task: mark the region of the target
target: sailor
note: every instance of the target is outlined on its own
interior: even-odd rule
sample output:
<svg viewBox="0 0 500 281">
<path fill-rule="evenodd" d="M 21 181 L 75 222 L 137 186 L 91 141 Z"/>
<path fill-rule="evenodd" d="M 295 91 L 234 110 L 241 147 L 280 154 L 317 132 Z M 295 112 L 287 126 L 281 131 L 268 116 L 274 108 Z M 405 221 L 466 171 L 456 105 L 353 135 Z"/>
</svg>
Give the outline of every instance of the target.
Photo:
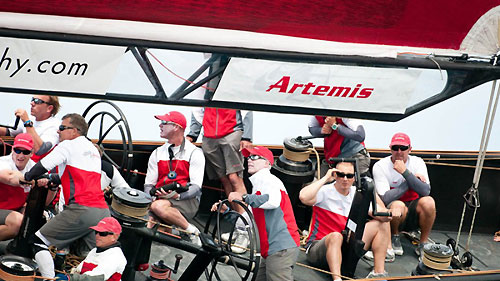
<svg viewBox="0 0 500 281">
<path fill-rule="evenodd" d="M 252 194 L 246 194 L 238 192 L 230 192 L 228 199 L 229 201 L 238 200 L 243 201 L 252 207 L 252 212 L 256 222 L 259 234 L 261 254 L 262 258 L 256 280 L 268 280 L 273 281 L 282 280 L 293 281 L 292 270 L 297 258 L 299 250 L 300 240 L 299 234 L 290 200 L 286 190 L 282 182 L 275 176 L 271 174 L 270 170 L 274 161 L 272 153 L 268 148 L 258 146 L 253 148 L 244 148 L 241 153 L 248 158 L 248 172 L 251 176 L 249 179 L 253 186 L 253 190 Z M 216 210 L 215 205 L 211 210 Z"/>
<path fill-rule="evenodd" d="M 158 218 L 168 223 L 176 226 L 186 231 L 189 235 L 189 240 L 197 245 L 201 246 L 201 241 L 198 236 L 199 230 L 192 224 L 188 222 L 188 219 L 192 219 L 198 210 L 201 194 L 201 187 L 203 182 L 205 159 L 202 151 L 190 142 L 185 140 L 184 133 L 186 126 L 186 119 L 182 113 L 176 111 L 172 111 L 162 115 L 156 115 L 155 118 L 161 121 L 160 126 L 160 136 L 168 141 L 153 151 L 149 159 L 147 173 L 145 181 L 144 191 L 149 194 L 152 188 L 157 188 L 155 193 L 156 198 L 151 205 L 150 209 L 153 214 L 152 219 Z M 179 193 L 170 191 L 166 192 L 158 188 L 173 183 L 189 188 L 187 192 Z"/>
<path fill-rule="evenodd" d="M 0 201 L 0 241 L 10 239 L 16 236 L 22 223 L 25 203 L 30 189 L 29 187 L 25 188 L 19 183 L 19 179 L 25 172 L 30 170 L 36 164 L 30 158 L 33 152 L 33 140 L 30 134 L 22 133 L 16 136 L 12 149 L 11 155 L 0 157 L 0 187 L 2 194 Z"/>
<path fill-rule="evenodd" d="M 341 247 L 343 243 L 343 237 L 341 233 L 345 227 L 356 189 L 354 185 L 354 165 L 349 162 L 339 162 L 335 168 L 329 170 L 320 180 L 316 181 L 305 187 L 300 191 L 299 198 L 304 204 L 313 207 L 310 233 L 306 245 L 307 260 L 314 265 L 323 268 L 328 268 L 332 274 L 333 280 L 341 280 L 341 266 L 342 258 Z M 372 249 L 374 256 L 374 268 L 366 278 L 383 277 L 387 276 L 384 266 L 386 252 L 390 237 L 390 227 L 388 222 L 392 217 L 375 217 L 366 223 L 362 240 L 365 244 L 364 250 Z M 377 210 L 383 212 L 387 211 L 381 200 L 377 197 Z"/>
<path fill-rule="evenodd" d="M 96 247 L 92 249 L 86 257 L 70 275 L 69 273 L 69 278 L 63 274 L 56 274 L 56 280 L 89 281 L 111 281 L 120 280 L 127 263 L 127 261 L 120 247 L 121 246 L 118 240 L 121 234 L 122 228 L 118 221 L 112 217 L 106 217 L 96 225 L 89 228 L 95 231 Z"/>
<path fill-rule="evenodd" d="M 57 166 L 65 201 L 65 206 L 64 210 L 46 223 L 35 235 L 34 247 L 35 251 L 35 259 L 43 277 L 54 278 L 54 262 L 47 247 L 54 245 L 60 249 L 79 239 L 84 240 L 77 254 L 83 256 L 95 246 L 95 233 L 88 227 L 96 225 L 102 219 L 110 215 L 101 187 L 101 162 L 99 154 L 92 142 L 86 138 L 88 126 L 84 118 L 80 114 L 72 113 L 64 116 L 58 130 L 60 143 L 52 151 L 25 174 L 24 180 L 30 181 L 51 170 Z"/>
<path fill-rule="evenodd" d="M 4 128 L 0 128 L 0 136 L 6 135 L 15 136 L 21 133 L 28 133 L 32 136 L 34 145 L 32 159 L 37 162 L 53 148 L 59 141 L 59 137 L 57 133 L 58 127 L 60 124 L 60 120 L 55 117 L 60 108 L 59 100 L 57 96 L 34 95 L 31 100 L 31 111 L 29 116 L 25 109 L 16 109 L 14 113 L 16 117 L 20 117 L 21 123 L 16 130 Z"/>
<path fill-rule="evenodd" d="M 436 216 L 435 202 L 433 198 L 429 196 L 431 188 L 426 166 L 422 158 L 415 156 L 409 155 L 411 151 L 411 144 L 409 136 L 403 133 L 397 133 L 392 137 L 390 145 L 391 155 L 384 158 L 376 162 L 373 168 L 373 173 L 376 189 L 382 200 L 393 212 L 397 210 L 402 216 L 391 221 L 392 245 L 395 255 L 403 255 L 403 249 L 401 245 L 399 233 L 402 231 L 412 231 L 421 228 L 420 245 L 415 249 L 416 254 L 420 257 L 422 247 L 428 242 L 429 235 Z"/>
<path fill-rule="evenodd" d="M 354 158 L 358 159 L 358 167 L 361 175 L 368 172 L 370 167 L 370 156 L 364 145 L 365 135 L 365 131 L 361 122 L 355 119 L 331 117 L 319 116 L 313 116 L 308 125 L 310 134 L 317 137 L 324 136 L 324 145 L 325 159 L 326 163 L 322 165 L 322 171 L 326 171 L 327 164 L 334 164 L 328 159 L 333 158 Z"/>
</svg>

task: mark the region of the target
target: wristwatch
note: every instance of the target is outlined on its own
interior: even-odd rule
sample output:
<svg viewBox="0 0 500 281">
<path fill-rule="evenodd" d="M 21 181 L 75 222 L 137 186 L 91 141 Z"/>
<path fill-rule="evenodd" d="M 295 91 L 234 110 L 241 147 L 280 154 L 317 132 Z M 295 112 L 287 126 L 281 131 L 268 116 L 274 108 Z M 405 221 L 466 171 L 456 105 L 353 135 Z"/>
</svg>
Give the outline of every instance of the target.
<svg viewBox="0 0 500 281">
<path fill-rule="evenodd" d="M 332 125 L 331 124 L 331 128 L 334 130 L 337 130 L 338 129 L 338 125 L 336 123 Z"/>
<path fill-rule="evenodd" d="M 248 194 L 243 194 L 242 197 L 242 201 L 246 203 L 246 199 L 248 196 Z"/>
<path fill-rule="evenodd" d="M 30 120 L 28 120 L 23 123 L 24 125 L 24 127 L 33 127 L 33 122 Z"/>
</svg>

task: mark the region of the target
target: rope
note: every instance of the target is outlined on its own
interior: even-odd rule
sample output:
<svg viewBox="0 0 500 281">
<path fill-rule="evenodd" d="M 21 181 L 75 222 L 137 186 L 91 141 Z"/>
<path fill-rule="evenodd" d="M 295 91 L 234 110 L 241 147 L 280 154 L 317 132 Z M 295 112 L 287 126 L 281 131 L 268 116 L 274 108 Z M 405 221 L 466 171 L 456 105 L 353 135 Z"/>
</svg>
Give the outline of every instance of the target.
<svg viewBox="0 0 500 281">
<path fill-rule="evenodd" d="M 114 199 L 113 198 L 111 206 L 112 208 L 120 213 L 130 216 L 145 216 L 148 212 L 148 208 L 140 207 L 142 208 L 136 207 L 134 207 L 119 203 L 118 200 Z"/>
<path fill-rule="evenodd" d="M 316 155 L 317 163 L 317 176 L 319 180 L 320 178 L 320 174 L 321 176 L 320 169 L 320 159 L 319 154 L 314 147 L 310 149 L 309 150 L 309 151 L 313 151 Z"/>
<path fill-rule="evenodd" d="M 498 88 L 494 104 L 492 109 L 493 98 L 494 98 L 497 81 L 495 80 L 492 85 L 491 92 L 483 128 L 483 132 L 481 140 L 479 153 L 476 164 L 476 168 L 474 174 L 472 185 L 468 192 L 465 196 L 470 194 L 471 198 L 477 195 L 478 197 L 478 186 L 484 162 L 487 147 L 491 133 L 500 94 L 500 87 Z M 476 213 L 479 206 L 479 203 L 474 205 L 474 213 L 472 222 L 470 227 L 468 239 L 466 245 L 466 251 L 469 251 L 470 240 L 472 236 L 472 232 L 474 225 Z M 464 207 L 461 218 L 459 230 L 457 234 L 457 246 L 459 243 L 460 233 L 462 229 L 464 217 L 465 217 L 465 210 L 467 202 L 464 202 Z"/>
<path fill-rule="evenodd" d="M 349 278 L 351 277 L 344 276 L 340 274 L 335 274 L 329 271 L 321 269 L 311 266 L 307 265 L 302 263 L 296 262 L 296 266 L 297 265 L 313 270 L 324 273 L 338 277 L 339 277 L 343 279 L 350 280 L 356 280 L 353 278 Z"/>
<path fill-rule="evenodd" d="M 164 68 L 173 75 L 178 78 L 182 80 L 191 84 L 196 84 L 192 81 L 190 81 L 186 79 L 175 73 L 166 66 L 155 56 L 148 50 L 145 51 L 150 55 Z M 202 85 L 201 87 L 208 90 L 212 91 L 216 90 L 215 89 L 205 86 Z"/>
<path fill-rule="evenodd" d="M 431 54 L 427 56 L 427 58 L 436 64 L 440 72 L 441 80 L 444 80 L 442 70 L 438 62 L 434 59 L 434 55 L 432 54 Z"/>
</svg>

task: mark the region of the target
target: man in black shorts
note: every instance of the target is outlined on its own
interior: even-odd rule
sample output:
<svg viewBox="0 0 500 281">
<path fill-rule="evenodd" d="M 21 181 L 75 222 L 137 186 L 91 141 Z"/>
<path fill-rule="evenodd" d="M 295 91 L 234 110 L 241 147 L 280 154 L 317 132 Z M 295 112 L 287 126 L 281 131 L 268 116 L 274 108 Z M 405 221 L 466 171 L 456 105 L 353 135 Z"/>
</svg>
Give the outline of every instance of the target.
<svg viewBox="0 0 500 281">
<path fill-rule="evenodd" d="M 416 254 L 420 256 L 423 245 L 427 243 L 436 215 L 435 203 L 433 198 L 429 196 L 431 188 L 426 166 L 422 158 L 409 155 L 411 151 L 411 144 L 409 136 L 403 133 L 396 133 L 392 138 L 390 145 L 391 155 L 384 158 L 375 163 L 373 169 L 373 173 L 376 189 L 378 193 L 384 202 L 392 211 L 397 210 L 403 215 L 398 218 L 393 218 L 391 222 L 392 246 L 396 255 L 403 255 L 403 249 L 401 245 L 399 234 L 400 231 L 409 231 L 421 229 L 420 243 L 416 250 Z"/>
</svg>

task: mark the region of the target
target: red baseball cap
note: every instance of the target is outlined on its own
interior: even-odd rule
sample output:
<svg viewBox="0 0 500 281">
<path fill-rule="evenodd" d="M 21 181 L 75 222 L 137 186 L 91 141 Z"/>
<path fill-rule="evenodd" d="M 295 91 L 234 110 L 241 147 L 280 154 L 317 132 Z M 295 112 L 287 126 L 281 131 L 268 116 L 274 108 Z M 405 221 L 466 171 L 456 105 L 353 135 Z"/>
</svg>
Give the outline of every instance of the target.
<svg viewBox="0 0 500 281">
<path fill-rule="evenodd" d="M 411 146 L 411 144 L 409 136 L 403 133 L 397 133 L 392 137 L 391 141 L 390 146 L 397 145 Z"/>
<path fill-rule="evenodd" d="M 260 146 L 256 146 L 256 147 L 249 149 L 245 148 L 241 151 L 244 157 L 247 157 L 251 155 L 258 155 L 263 157 L 269 161 L 272 166 L 274 162 L 274 158 L 273 154 L 268 148 Z"/>
<path fill-rule="evenodd" d="M 164 115 L 155 115 L 155 118 L 161 120 L 167 121 L 168 122 L 172 122 L 178 125 L 184 129 L 186 128 L 186 120 L 185 116 L 181 113 L 177 111 L 171 111 Z"/>
<path fill-rule="evenodd" d="M 15 138 L 13 148 L 23 148 L 27 150 L 32 150 L 34 145 L 33 139 L 31 135 L 27 133 L 20 133 L 22 134 L 18 134 Z"/>
<path fill-rule="evenodd" d="M 122 228 L 118 221 L 115 218 L 111 217 L 108 217 L 104 218 L 95 226 L 90 227 L 90 228 L 99 232 L 111 232 L 115 234 L 120 234 L 122 230 Z"/>
</svg>

